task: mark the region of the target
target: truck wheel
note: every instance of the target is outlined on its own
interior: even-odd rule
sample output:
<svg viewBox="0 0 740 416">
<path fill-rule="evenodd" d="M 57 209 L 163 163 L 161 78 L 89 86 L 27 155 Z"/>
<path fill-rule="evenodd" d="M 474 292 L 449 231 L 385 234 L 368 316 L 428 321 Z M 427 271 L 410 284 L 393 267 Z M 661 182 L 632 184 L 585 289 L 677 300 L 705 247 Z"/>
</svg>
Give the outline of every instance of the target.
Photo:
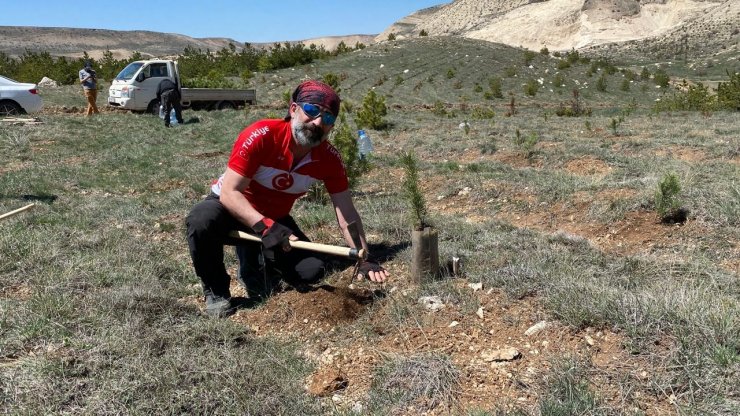
<svg viewBox="0 0 740 416">
<path fill-rule="evenodd" d="M 236 107 L 234 103 L 230 101 L 224 101 L 220 103 L 218 107 L 219 110 L 231 110 L 236 109 Z"/>
<path fill-rule="evenodd" d="M 158 115 L 159 113 L 160 101 L 155 99 L 149 103 L 149 104 L 146 112 L 151 114 Z"/>
<path fill-rule="evenodd" d="M 23 114 L 22 108 L 16 103 L 12 101 L 6 100 L 4 101 L 0 101 L 0 116 L 5 116 L 18 115 Z"/>
</svg>

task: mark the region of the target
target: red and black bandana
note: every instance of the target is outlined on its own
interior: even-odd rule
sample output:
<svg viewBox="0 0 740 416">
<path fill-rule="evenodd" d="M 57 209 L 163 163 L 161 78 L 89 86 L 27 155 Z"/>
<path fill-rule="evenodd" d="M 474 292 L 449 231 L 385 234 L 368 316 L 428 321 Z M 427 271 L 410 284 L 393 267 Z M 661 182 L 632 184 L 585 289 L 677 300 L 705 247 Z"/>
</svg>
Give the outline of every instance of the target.
<svg viewBox="0 0 740 416">
<path fill-rule="evenodd" d="M 338 116 L 340 109 L 340 99 L 336 92 L 328 85 L 322 82 L 313 80 L 309 80 L 302 83 L 296 88 L 292 95 L 291 103 L 309 103 L 322 106 L 330 111 L 334 116 Z"/>
</svg>

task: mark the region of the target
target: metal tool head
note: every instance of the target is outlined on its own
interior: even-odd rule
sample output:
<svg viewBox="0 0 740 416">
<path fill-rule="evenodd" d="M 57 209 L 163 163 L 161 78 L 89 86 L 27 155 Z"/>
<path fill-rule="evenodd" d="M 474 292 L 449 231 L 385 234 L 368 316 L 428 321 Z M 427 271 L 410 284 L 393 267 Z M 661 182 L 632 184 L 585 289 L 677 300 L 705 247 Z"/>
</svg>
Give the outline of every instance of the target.
<svg viewBox="0 0 740 416">
<path fill-rule="evenodd" d="M 356 221 L 348 223 L 347 228 L 355 247 L 359 250 L 362 249 L 362 242 L 360 237 L 360 233 L 359 226 Z"/>
</svg>

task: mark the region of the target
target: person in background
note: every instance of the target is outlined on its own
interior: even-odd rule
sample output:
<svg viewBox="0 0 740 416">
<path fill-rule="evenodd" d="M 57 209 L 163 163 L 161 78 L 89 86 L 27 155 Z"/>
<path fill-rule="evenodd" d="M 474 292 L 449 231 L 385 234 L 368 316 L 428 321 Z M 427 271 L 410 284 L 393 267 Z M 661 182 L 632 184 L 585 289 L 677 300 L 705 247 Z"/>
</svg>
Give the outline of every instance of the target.
<svg viewBox="0 0 740 416">
<path fill-rule="evenodd" d="M 330 196 L 341 233 L 349 247 L 356 248 L 347 226 L 354 221 L 358 225 L 362 249 L 369 251 L 359 215 L 353 203 L 344 166 L 339 153 L 327 140 L 340 110 L 340 98 L 331 87 L 321 82 L 311 80 L 301 83 L 293 93 L 286 118 L 260 120 L 247 127 L 237 137 L 224 173 L 211 185 L 211 194 L 192 208 L 186 219 L 188 244 L 196 275 L 200 278 L 205 298 L 207 315 L 222 317 L 234 312 L 230 291 L 230 278 L 224 263 L 224 245 L 235 245 L 239 264 L 237 280 L 246 288 L 250 297 L 268 295 L 270 291 L 262 292 L 268 276 L 265 270 L 274 270 L 287 282 L 314 282 L 324 276 L 325 262 L 309 251 L 290 249 L 289 239 L 309 241 L 290 214 L 294 202 L 308 191 L 314 182 L 322 180 Z M 369 257 L 360 263 L 357 278 L 366 278 L 375 283 L 383 283 L 390 273 Z M 230 242 L 228 234 L 231 230 L 247 231 L 261 237 L 261 243 Z"/>
<path fill-rule="evenodd" d="M 163 107 L 164 113 L 164 122 L 166 127 L 170 127 L 171 112 L 174 107 L 176 119 L 179 124 L 183 124 L 181 100 L 181 96 L 176 84 L 171 80 L 165 77 L 158 85 L 156 94 L 157 98 Z"/>
<path fill-rule="evenodd" d="M 92 65 L 90 61 L 85 61 L 84 68 L 79 71 L 79 79 L 84 91 L 88 105 L 87 106 L 86 115 L 90 116 L 93 114 L 98 114 L 99 112 L 96 102 L 97 100 L 97 80 L 95 71 L 92 69 Z"/>
</svg>

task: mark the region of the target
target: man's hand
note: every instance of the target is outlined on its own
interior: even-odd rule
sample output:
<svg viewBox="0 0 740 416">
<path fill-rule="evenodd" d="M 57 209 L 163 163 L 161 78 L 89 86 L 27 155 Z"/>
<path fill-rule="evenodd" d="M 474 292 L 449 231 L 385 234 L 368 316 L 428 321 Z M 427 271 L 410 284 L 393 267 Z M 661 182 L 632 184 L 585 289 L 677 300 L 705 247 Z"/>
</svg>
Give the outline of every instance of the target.
<svg viewBox="0 0 740 416">
<path fill-rule="evenodd" d="M 252 227 L 256 232 L 260 233 L 263 245 L 267 249 L 271 249 L 279 245 L 281 245 L 284 251 L 290 250 L 289 237 L 294 233 L 291 229 L 268 218 L 264 218 Z"/>
<path fill-rule="evenodd" d="M 377 283 L 382 283 L 389 277 L 390 273 L 377 263 L 370 261 L 362 261 L 358 269 L 358 279 L 367 278 L 371 281 Z"/>
</svg>

